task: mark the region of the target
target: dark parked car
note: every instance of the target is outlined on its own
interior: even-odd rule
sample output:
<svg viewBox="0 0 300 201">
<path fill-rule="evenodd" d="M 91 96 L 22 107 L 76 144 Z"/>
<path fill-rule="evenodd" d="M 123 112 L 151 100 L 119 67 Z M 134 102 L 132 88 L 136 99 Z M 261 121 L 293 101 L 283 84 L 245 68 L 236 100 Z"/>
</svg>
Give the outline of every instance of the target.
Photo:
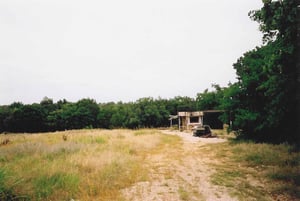
<svg viewBox="0 0 300 201">
<path fill-rule="evenodd" d="M 195 126 L 192 130 L 193 130 L 193 136 L 206 137 L 208 137 L 212 135 L 211 129 L 209 125 L 197 125 L 199 126 Z"/>
</svg>

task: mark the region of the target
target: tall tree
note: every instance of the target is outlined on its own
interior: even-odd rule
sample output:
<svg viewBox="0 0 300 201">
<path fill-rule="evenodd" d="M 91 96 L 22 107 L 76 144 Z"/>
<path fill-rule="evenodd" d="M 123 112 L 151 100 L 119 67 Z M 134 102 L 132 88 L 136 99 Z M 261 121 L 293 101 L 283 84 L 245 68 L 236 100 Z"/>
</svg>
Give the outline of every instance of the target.
<svg viewBox="0 0 300 201">
<path fill-rule="evenodd" d="M 236 97 L 238 101 L 235 103 L 238 105 L 237 110 L 234 111 L 235 125 L 242 130 L 244 135 L 254 139 L 281 142 L 286 140 L 291 141 L 297 140 L 298 136 L 295 131 L 297 123 L 296 120 L 296 99 L 295 95 L 297 91 L 297 70 L 296 66 L 297 58 L 296 50 L 297 38 L 297 4 L 297 0 L 284 0 L 278 1 L 264 0 L 264 5 L 260 10 L 252 11 L 249 14 L 252 19 L 260 23 L 260 29 L 264 34 L 263 39 L 264 45 L 246 53 L 234 64 L 238 77 L 238 92 Z"/>
<path fill-rule="evenodd" d="M 204 90 L 204 92 L 202 93 L 198 93 L 196 98 L 197 110 L 207 110 L 220 109 L 221 102 L 223 101 L 223 96 L 224 88 L 223 88 L 216 84 L 214 84 L 211 86 L 215 89 L 212 91 L 208 91 L 208 89 Z"/>
</svg>

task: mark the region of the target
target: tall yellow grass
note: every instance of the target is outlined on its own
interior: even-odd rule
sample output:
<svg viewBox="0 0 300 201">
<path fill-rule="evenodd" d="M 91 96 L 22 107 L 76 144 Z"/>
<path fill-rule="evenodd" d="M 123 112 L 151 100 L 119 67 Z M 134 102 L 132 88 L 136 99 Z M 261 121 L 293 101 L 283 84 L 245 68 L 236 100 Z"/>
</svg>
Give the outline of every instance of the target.
<svg viewBox="0 0 300 201">
<path fill-rule="evenodd" d="M 157 151 L 162 144 L 173 143 L 172 140 L 167 140 L 166 137 L 156 130 L 147 129 L 134 131 L 130 130 L 98 130 L 78 130 L 61 132 L 38 134 L 20 134 L 0 135 L 0 142 L 8 137 L 10 142 L 6 145 L 0 146 L 0 168 L 6 171 L 11 179 L 6 180 L 6 186 L 10 186 L 9 182 L 19 180 L 19 183 L 13 187 L 13 192 L 18 195 L 26 195 L 32 200 L 107 200 L 123 200 L 120 190 L 128 187 L 134 183 L 140 181 L 147 180 L 148 169 L 144 168 L 145 156 L 153 151 Z M 169 135 L 167 138 L 177 138 Z"/>
</svg>

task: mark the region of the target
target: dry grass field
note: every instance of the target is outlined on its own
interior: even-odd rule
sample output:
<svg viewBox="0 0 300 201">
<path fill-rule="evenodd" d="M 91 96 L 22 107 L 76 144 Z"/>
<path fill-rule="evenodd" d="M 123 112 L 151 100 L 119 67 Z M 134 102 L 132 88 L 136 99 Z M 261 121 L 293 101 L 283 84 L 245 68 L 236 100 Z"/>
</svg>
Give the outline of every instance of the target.
<svg viewBox="0 0 300 201">
<path fill-rule="evenodd" d="M 106 200 L 122 201 L 137 200 L 240 200 L 300 200 L 300 154 L 287 144 L 279 145 L 257 144 L 232 140 L 230 135 L 224 135 L 222 131 L 214 131 L 222 138 L 229 138 L 229 142 L 222 139 L 206 139 L 194 138 L 188 134 L 186 138 L 173 131 L 168 133 L 153 129 L 131 130 L 78 130 L 38 134 L 16 134 L 0 135 L 0 200 L 40 200 L 65 201 Z"/>
<path fill-rule="evenodd" d="M 3 192 L 6 188 L 7 193 L 25 196 L 22 198 L 17 199 L 44 200 L 123 200 L 119 190 L 129 186 L 139 181 L 148 180 L 147 170 L 143 166 L 146 154 L 150 154 L 157 151 L 160 147 L 170 143 L 179 142 L 178 138 L 162 135 L 157 130 L 140 130 L 136 131 L 124 130 L 115 130 L 111 131 L 107 130 L 76 130 L 70 131 L 41 134 L 19 134 L 1 135 L 0 142 L 10 139 L 8 143 L 0 147 L 0 181 Z"/>
</svg>

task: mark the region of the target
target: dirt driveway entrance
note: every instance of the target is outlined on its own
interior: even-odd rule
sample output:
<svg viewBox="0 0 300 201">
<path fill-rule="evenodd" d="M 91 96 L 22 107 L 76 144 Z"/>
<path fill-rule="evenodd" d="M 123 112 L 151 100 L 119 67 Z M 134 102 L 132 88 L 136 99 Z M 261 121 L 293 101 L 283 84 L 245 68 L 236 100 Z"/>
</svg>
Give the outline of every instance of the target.
<svg viewBox="0 0 300 201">
<path fill-rule="evenodd" d="M 164 134 L 177 135 L 182 138 L 182 143 L 175 147 L 167 147 L 158 153 L 149 155 L 146 159 L 147 165 L 151 172 L 149 180 L 137 183 L 133 186 L 123 191 L 124 197 L 132 201 L 138 201 L 142 200 L 147 201 L 173 201 L 186 200 L 197 201 L 201 200 L 210 201 L 224 201 L 237 200 L 234 198 L 230 197 L 226 188 L 211 184 L 210 179 L 210 175 L 214 173 L 214 169 L 209 164 L 215 160 L 207 154 L 201 152 L 201 147 L 211 143 L 222 143 L 227 140 L 216 138 L 203 138 L 193 137 L 191 133 L 187 133 L 172 131 L 162 131 Z"/>
</svg>

